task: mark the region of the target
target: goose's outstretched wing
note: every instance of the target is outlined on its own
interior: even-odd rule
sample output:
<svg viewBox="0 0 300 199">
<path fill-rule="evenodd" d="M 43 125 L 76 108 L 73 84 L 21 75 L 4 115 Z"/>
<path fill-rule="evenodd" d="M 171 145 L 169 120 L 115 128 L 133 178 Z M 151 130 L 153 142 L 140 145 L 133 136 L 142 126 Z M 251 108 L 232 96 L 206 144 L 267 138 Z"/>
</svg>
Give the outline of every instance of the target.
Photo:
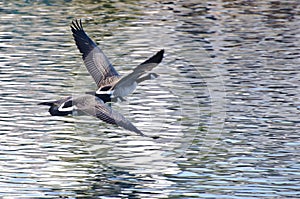
<svg viewBox="0 0 300 199">
<path fill-rule="evenodd" d="M 96 44 L 85 32 L 82 25 L 81 20 L 74 20 L 73 22 L 72 20 L 71 30 L 73 34 L 74 39 L 78 49 L 82 53 L 82 57 L 85 65 L 88 71 L 95 81 L 98 87 L 100 87 L 108 83 L 112 83 L 110 82 L 113 81 L 108 79 L 114 79 L 114 76 L 119 76 L 118 72 L 117 72 L 109 61 L 105 54 L 103 52 Z"/>
<path fill-rule="evenodd" d="M 113 90 L 113 97 L 123 97 L 133 92 L 135 89 L 138 83 L 148 79 L 152 79 L 157 77 L 158 76 L 154 73 L 149 74 L 148 76 L 144 76 L 143 78 L 140 78 L 141 76 L 150 71 L 155 67 L 161 62 L 163 58 L 164 50 L 160 50 L 160 51 L 136 67 L 133 71 L 133 72 L 123 77 L 113 86 L 111 90 Z"/>
<path fill-rule="evenodd" d="M 114 124 L 124 128 L 130 131 L 132 131 L 142 136 L 145 136 L 141 131 L 137 129 L 134 125 L 121 114 L 118 112 L 114 110 L 103 102 L 100 98 L 90 95 L 85 95 L 80 97 L 73 99 L 73 104 L 76 108 L 77 109 L 89 115 L 95 116 L 96 117 L 105 122 L 110 124 Z"/>
<path fill-rule="evenodd" d="M 143 73 L 151 71 L 154 67 L 155 67 L 162 61 L 164 53 L 164 49 L 163 49 L 159 51 L 154 55 L 136 67 L 133 71 L 137 73 L 140 72 L 138 73 Z"/>
</svg>

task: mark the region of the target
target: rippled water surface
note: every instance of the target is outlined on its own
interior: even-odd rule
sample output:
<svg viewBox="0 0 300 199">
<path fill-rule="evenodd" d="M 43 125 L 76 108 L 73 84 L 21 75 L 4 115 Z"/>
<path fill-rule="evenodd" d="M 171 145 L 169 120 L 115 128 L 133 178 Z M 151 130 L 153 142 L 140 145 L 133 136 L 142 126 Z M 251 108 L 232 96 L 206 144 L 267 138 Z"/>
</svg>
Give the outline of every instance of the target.
<svg viewBox="0 0 300 199">
<path fill-rule="evenodd" d="M 118 1 L 0 1 L 0 198 L 205 198 L 296 198 L 300 196 L 300 101 L 300 77 L 299 72 L 300 44 L 299 1 L 200 1 Z M 77 95 L 97 88 L 85 68 L 73 40 L 69 26 L 73 18 L 81 18 L 86 31 L 101 47 L 119 72 L 125 74 L 160 49 L 165 49 L 165 59 L 154 71 L 160 75 L 157 79 L 143 82 L 133 94 L 127 97 L 127 101 L 112 105 L 147 135 L 161 136 L 156 140 L 139 136 L 118 127 L 106 124 L 90 116 L 50 117 L 47 107 L 37 106 L 39 102 L 56 99 L 70 95 Z"/>
</svg>

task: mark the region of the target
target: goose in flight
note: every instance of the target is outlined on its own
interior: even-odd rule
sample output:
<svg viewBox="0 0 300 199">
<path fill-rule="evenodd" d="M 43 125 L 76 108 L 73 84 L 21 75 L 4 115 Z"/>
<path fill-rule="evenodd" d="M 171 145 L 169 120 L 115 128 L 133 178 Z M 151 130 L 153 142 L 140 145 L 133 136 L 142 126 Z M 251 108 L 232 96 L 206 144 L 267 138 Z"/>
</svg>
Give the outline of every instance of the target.
<svg viewBox="0 0 300 199">
<path fill-rule="evenodd" d="M 137 133 L 138 135 L 145 136 L 142 132 L 138 129 L 127 119 L 120 113 L 114 110 L 109 106 L 102 101 L 99 97 L 91 95 L 83 95 L 75 98 L 75 97 L 70 96 L 59 100 L 39 103 L 39 105 L 45 105 L 50 106 L 49 111 L 52 116 L 64 116 L 72 114 L 81 115 L 89 115 L 94 116 L 107 123 L 116 125 L 122 127 L 127 130 Z"/>
<path fill-rule="evenodd" d="M 157 78 L 158 74 L 152 73 L 146 74 L 159 64 L 163 58 L 164 50 L 160 50 L 154 55 L 139 65 L 129 74 L 123 77 L 117 72 L 101 49 L 85 32 L 83 28 L 81 20 L 72 20 L 71 30 L 77 47 L 82 54 L 82 58 L 87 69 L 91 76 L 92 76 L 98 87 L 98 90 L 94 94 L 99 97 L 106 102 L 112 99 L 121 99 L 131 93 L 136 89 L 137 84 L 145 80 Z"/>
</svg>

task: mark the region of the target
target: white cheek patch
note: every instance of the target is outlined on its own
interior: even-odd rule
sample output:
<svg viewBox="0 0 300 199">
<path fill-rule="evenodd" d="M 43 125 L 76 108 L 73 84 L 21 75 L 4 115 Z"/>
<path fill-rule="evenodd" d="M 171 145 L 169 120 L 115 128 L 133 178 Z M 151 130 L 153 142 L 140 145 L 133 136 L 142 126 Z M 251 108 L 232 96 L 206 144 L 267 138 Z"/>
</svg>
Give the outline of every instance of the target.
<svg viewBox="0 0 300 199">
<path fill-rule="evenodd" d="M 99 88 L 96 92 L 96 94 L 106 94 L 110 95 L 113 94 L 113 90 L 111 91 L 112 90 L 106 91 L 100 91 Z"/>
<path fill-rule="evenodd" d="M 63 105 L 62 103 L 58 109 L 58 111 L 63 112 L 69 112 L 75 110 L 77 110 L 77 107 L 74 105 L 70 107 L 63 108 L 63 107 L 65 103 L 63 103 Z"/>
</svg>

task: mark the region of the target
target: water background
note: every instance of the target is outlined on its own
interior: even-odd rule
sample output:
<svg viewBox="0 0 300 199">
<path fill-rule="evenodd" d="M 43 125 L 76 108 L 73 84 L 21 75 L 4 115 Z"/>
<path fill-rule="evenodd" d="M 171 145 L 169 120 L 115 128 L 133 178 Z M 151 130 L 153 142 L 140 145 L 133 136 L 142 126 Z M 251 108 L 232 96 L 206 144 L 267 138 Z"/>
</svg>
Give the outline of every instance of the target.
<svg viewBox="0 0 300 199">
<path fill-rule="evenodd" d="M 300 62 L 300 5 L 298 1 L 192 1 L 129 1 L 4 1 L 0 3 L 0 197 L 5 198 L 202 198 L 300 198 L 300 101 Z M 47 107 L 37 106 L 39 102 L 57 99 L 70 95 L 77 95 L 97 88 L 87 72 L 72 37 L 69 25 L 74 18 L 82 18 L 84 28 L 90 37 L 97 42 L 120 73 L 125 74 L 159 50 L 165 49 L 165 59 L 154 71 L 160 75 L 158 79 L 142 83 L 132 95 L 128 96 L 126 102 L 113 105 L 114 109 L 118 110 L 147 135 L 160 135 L 158 140 L 141 137 L 118 127 L 106 124 L 90 116 L 51 117 Z"/>
</svg>

